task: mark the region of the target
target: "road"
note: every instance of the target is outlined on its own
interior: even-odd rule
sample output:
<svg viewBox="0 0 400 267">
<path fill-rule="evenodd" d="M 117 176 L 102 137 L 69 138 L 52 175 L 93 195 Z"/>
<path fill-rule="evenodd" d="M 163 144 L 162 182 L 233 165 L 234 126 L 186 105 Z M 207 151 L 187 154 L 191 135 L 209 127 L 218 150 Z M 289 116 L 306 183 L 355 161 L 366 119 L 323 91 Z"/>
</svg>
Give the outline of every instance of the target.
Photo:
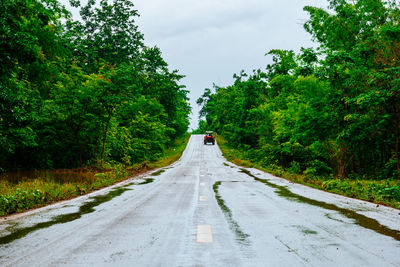
<svg viewBox="0 0 400 267">
<path fill-rule="evenodd" d="M 302 186 L 254 169 L 245 169 L 225 161 L 217 145 L 202 145 L 202 136 L 192 136 L 182 158 L 174 164 L 168 167 L 79 198 L 4 219 L 0 222 L 0 266 L 57 266 L 61 265 L 100 266 L 400 266 L 400 211 L 370 203 L 351 199 Z"/>
</svg>

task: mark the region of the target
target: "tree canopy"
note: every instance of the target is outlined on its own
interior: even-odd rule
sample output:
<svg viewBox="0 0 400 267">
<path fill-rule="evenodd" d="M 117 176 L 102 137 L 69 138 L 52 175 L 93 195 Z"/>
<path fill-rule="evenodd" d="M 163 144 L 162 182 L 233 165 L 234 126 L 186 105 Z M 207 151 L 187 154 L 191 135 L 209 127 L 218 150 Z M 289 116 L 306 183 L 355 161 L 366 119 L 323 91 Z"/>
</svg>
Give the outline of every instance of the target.
<svg viewBox="0 0 400 267">
<path fill-rule="evenodd" d="M 179 83 L 183 77 L 177 70 L 170 70 L 158 47 L 145 47 L 142 36 L 135 22 L 138 12 L 130 0 L 100 1 L 90 0 L 83 6 L 79 0 L 71 0 L 71 5 L 80 8 L 81 20 L 75 20 L 67 10 L 55 0 L 13 0 L 0 3 L 0 111 L 0 171 L 19 169 L 66 168 L 85 166 L 104 160 L 121 162 L 128 164 L 155 159 L 163 154 L 164 149 L 187 131 L 190 110 L 186 88 Z"/>
<path fill-rule="evenodd" d="M 291 51 L 275 49 L 266 54 L 273 57 L 273 63 L 267 66 L 265 71 L 259 70 L 250 75 L 236 75 L 233 85 L 225 87 L 215 87 L 214 93 L 207 89 L 198 102 L 202 107 L 200 116 L 207 119 L 201 123 L 203 128 L 210 128 L 223 135 L 233 146 L 247 149 L 253 157 L 267 166 L 279 165 L 285 168 L 316 175 L 334 174 L 343 177 L 354 175 L 367 177 L 400 178 L 399 150 L 400 110 L 400 8 L 396 1 L 366 0 L 349 1 L 343 0 L 329 0 L 329 10 L 308 6 L 303 9 L 309 14 L 309 19 L 303 27 L 319 45 L 318 49 L 301 48 L 299 55 Z"/>
</svg>

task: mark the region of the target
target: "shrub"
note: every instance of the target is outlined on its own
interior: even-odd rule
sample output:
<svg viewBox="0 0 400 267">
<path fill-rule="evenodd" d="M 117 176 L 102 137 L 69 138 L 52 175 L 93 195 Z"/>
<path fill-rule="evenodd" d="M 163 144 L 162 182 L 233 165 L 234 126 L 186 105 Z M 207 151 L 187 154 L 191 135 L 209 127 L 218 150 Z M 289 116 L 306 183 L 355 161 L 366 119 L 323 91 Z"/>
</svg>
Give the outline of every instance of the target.
<svg viewBox="0 0 400 267">
<path fill-rule="evenodd" d="M 400 173 L 398 173 L 397 168 L 397 161 L 395 157 L 392 157 L 385 165 L 382 172 L 383 177 L 381 178 L 386 179 L 395 179 L 399 177 L 400 177 Z"/>
<path fill-rule="evenodd" d="M 300 163 L 293 161 L 292 160 L 291 165 L 289 169 L 290 172 L 298 174 L 301 173 Z"/>
<path fill-rule="evenodd" d="M 326 163 L 319 160 L 314 160 L 310 162 L 310 165 L 304 172 L 305 175 L 316 176 L 326 176 L 333 172 L 332 171 L 332 170 Z"/>
</svg>

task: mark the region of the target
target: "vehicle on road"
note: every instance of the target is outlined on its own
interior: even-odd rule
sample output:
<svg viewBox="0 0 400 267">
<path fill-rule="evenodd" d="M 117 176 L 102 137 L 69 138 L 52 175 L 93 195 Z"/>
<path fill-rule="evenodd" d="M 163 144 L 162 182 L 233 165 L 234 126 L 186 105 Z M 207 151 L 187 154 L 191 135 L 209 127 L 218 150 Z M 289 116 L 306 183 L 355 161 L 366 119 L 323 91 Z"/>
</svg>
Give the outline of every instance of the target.
<svg viewBox="0 0 400 267">
<path fill-rule="evenodd" d="M 205 136 L 204 137 L 204 145 L 207 145 L 208 143 L 212 143 L 212 145 L 215 145 L 215 138 L 213 134 L 213 132 L 209 131 L 207 131 Z"/>
</svg>

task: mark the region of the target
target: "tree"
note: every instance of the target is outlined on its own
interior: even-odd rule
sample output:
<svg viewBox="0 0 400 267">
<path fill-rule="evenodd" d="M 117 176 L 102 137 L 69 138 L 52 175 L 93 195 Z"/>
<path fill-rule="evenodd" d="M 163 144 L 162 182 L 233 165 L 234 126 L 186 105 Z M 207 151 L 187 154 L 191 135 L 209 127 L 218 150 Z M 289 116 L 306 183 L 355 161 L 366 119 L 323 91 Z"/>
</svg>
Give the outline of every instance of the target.
<svg viewBox="0 0 400 267">
<path fill-rule="evenodd" d="M 236 75 L 233 85 L 217 89 L 214 95 L 207 88 L 197 104 L 203 105 L 200 115 L 206 118 L 207 124 L 215 129 L 221 134 L 235 147 L 244 149 L 249 156 L 268 166 L 278 165 L 297 172 L 303 171 L 309 174 L 327 174 L 331 172 L 343 178 L 352 175 L 399 178 L 400 174 L 400 127 L 399 101 L 400 97 L 399 85 L 400 29 L 400 9 L 396 1 L 364 0 L 351 1 L 339 0 L 329 0 L 329 10 L 312 7 L 304 7 L 311 17 L 303 26 L 320 45 L 317 50 L 301 48 L 298 56 L 292 51 L 274 49 L 266 55 L 272 55 L 273 64 L 267 65 L 265 73 L 261 72 L 250 75 L 243 73 Z"/>
<path fill-rule="evenodd" d="M 156 159 L 178 137 L 187 132 L 189 108 L 186 88 L 179 83 L 183 76 L 176 70 L 170 71 L 158 48 L 148 48 L 143 45 L 143 37 L 134 21 L 138 15 L 131 1 L 116 0 L 111 2 L 90 0 L 82 7 L 79 0 L 71 0 L 72 6 L 81 7 L 81 20 L 74 21 L 71 15 L 55 0 L 16 0 L 1 2 L 0 27 L 0 143 L 0 171 L 37 168 L 68 168 L 81 167 L 100 161 L 121 161 L 125 163 Z"/>
<path fill-rule="evenodd" d="M 103 62 L 115 65 L 135 61 L 140 57 L 141 51 L 144 47 L 143 42 L 143 35 L 138 31 L 138 27 L 135 23 L 135 18 L 139 16 L 137 10 L 135 10 L 132 1 L 124 0 L 115 0 L 110 3 L 106 0 L 99 0 L 100 7 L 96 7 L 96 0 L 90 0 L 82 7 L 80 1 L 71 1 L 71 5 L 75 7 L 81 7 L 80 13 L 82 21 L 67 20 L 65 37 L 70 40 L 73 53 L 75 58 L 87 72 L 94 72 L 98 71 Z"/>
<path fill-rule="evenodd" d="M 335 13 L 331 14 L 324 10 L 311 7 L 304 8 L 310 15 L 310 19 L 305 25 L 306 30 L 312 34 L 314 39 L 321 43 L 321 47 L 326 55 L 324 64 L 326 76 L 337 91 L 341 102 L 336 113 L 343 117 L 337 140 L 340 145 L 341 156 L 339 162 L 340 175 L 345 176 L 349 168 L 356 169 L 356 158 L 365 153 L 370 153 L 379 160 L 374 162 L 371 166 L 381 167 L 390 159 L 393 150 L 397 163 L 399 162 L 398 144 L 399 134 L 398 110 L 394 107 L 399 105 L 397 95 L 398 60 L 400 35 L 396 34 L 399 30 L 399 9 L 395 2 L 385 3 L 379 0 L 360 0 L 353 3 L 342 1 L 330 1 L 330 9 Z M 393 144 L 394 149 L 389 149 L 381 144 L 380 140 L 384 139 Z M 372 161 L 361 156 L 360 161 L 370 162 Z M 370 168 L 371 164 L 357 167 L 361 168 Z M 390 140 L 389 135 L 394 135 L 394 142 Z M 361 124 L 364 128 L 360 135 Z M 388 127 L 391 123 L 395 127 Z M 399 164 L 396 164 L 399 173 Z M 354 140 L 358 140 L 355 144 Z"/>
<path fill-rule="evenodd" d="M 15 159 L 16 155 L 23 155 L 23 149 L 37 147 L 37 140 L 35 131 L 31 123 L 37 119 L 37 111 L 41 105 L 40 94 L 47 94 L 49 89 L 47 83 L 39 73 L 50 73 L 50 61 L 62 52 L 62 43 L 59 39 L 61 28 L 60 18 L 67 15 L 67 11 L 54 0 L 48 0 L 44 1 L 34 0 L 25 1 L 21 0 L 1 1 L 0 6 L 1 11 L 0 18 L 0 136 L 0 171 L 10 167 L 19 167 Z"/>
</svg>

